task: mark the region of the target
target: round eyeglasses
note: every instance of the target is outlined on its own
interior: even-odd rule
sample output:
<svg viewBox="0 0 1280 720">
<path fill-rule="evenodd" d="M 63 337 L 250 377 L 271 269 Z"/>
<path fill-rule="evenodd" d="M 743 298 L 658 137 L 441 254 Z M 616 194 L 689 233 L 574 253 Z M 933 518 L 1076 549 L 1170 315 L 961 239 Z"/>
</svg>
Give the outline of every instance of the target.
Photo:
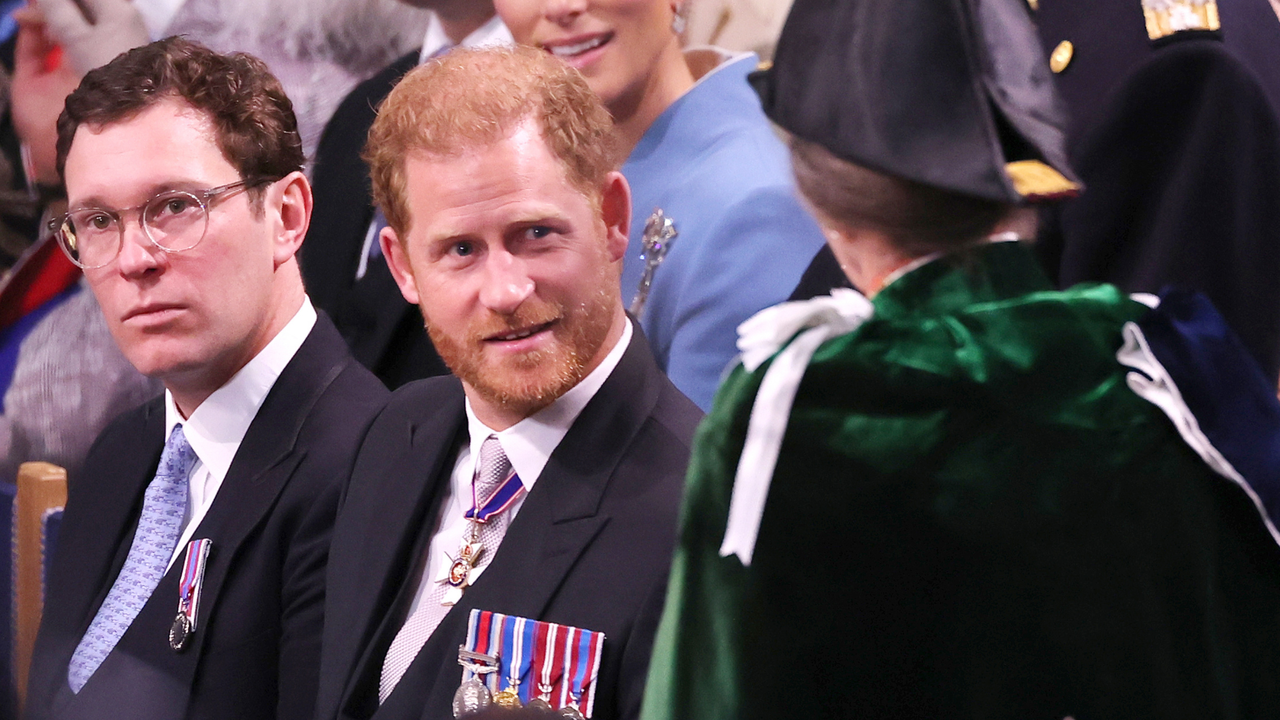
<svg viewBox="0 0 1280 720">
<path fill-rule="evenodd" d="M 98 208 L 83 208 L 70 211 L 50 221 L 49 228 L 56 236 L 60 246 L 73 263 L 84 269 L 94 269 L 106 266 L 119 254 L 124 238 L 124 215 L 137 211 L 142 229 L 150 242 L 165 252 L 174 253 L 190 250 L 200 243 L 208 229 L 208 209 L 214 200 L 263 181 L 243 180 L 203 191 L 168 190 L 158 194 L 140 206 L 121 210 Z"/>
</svg>

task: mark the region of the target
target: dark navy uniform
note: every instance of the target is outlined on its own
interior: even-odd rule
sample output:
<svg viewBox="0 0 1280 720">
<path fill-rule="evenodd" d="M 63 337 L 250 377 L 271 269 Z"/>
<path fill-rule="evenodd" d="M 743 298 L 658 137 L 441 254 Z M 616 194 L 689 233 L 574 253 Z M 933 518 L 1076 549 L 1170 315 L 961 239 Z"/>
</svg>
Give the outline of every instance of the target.
<svg viewBox="0 0 1280 720">
<path fill-rule="evenodd" d="M 1216 27 L 1148 29 L 1141 3 L 1109 0 L 1040 0 L 1036 18 L 1046 54 L 1054 66 L 1056 86 L 1070 108 L 1069 145 L 1070 160 L 1088 188 L 1082 196 L 1045 213 L 1039 250 L 1051 274 L 1063 288 L 1084 281 L 1107 281 L 1131 292 L 1155 292 L 1170 284 L 1195 289 L 1208 296 L 1274 383 L 1280 372 L 1280 206 L 1280 124 L 1280 22 L 1266 0 L 1194 0 L 1181 4 L 1185 12 L 1211 6 Z"/>
</svg>

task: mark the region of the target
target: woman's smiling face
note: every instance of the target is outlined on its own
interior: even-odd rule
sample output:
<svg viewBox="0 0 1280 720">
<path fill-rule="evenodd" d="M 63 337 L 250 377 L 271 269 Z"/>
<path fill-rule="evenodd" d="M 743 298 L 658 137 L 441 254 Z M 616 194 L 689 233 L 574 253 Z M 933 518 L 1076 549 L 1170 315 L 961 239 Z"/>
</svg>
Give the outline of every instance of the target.
<svg viewBox="0 0 1280 720">
<path fill-rule="evenodd" d="M 494 0 L 497 11 L 518 42 L 539 47 L 555 55 L 580 71 L 608 108 L 617 116 L 618 109 L 639 105 L 647 90 L 658 83 L 666 61 L 674 50 L 678 58 L 679 40 L 672 28 L 676 7 L 672 0 Z"/>
</svg>

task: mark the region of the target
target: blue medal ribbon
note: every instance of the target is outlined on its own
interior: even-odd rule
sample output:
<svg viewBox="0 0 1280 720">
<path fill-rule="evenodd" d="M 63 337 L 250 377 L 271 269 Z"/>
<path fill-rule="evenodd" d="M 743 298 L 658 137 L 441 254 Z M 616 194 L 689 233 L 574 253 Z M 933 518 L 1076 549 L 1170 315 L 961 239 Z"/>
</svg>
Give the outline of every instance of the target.
<svg viewBox="0 0 1280 720">
<path fill-rule="evenodd" d="M 572 700 L 575 705 L 580 702 L 586 684 L 588 667 L 593 659 L 590 652 L 593 635 L 592 631 L 582 630 L 578 634 L 577 662 L 572 679 L 570 694 Z"/>
<path fill-rule="evenodd" d="M 536 684 L 530 671 L 533 665 L 533 659 L 539 654 L 535 642 L 538 621 L 526 620 L 521 623 L 522 637 L 522 649 L 520 666 L 518 670 L 519 686 L 518 693 L 522 703 L 527 704 L 539 695 L 536 691 Z"/>
<path fill-rule="evenodd" d="M 465 518 L 484 524 L 488 519 L 505 511 L 519 496 L 523 489 L 523 485 L 517 473 L 512 472 L 509 478 L 482 504 L 476 502 L 478 508 L 474 506 L 465 513 Z"/>
<path fill-rule="evenodd" d="M 501 689 L 506 689 L 509 684 L 507 678 L 510 672 L 510 661 L 515 653 L 517 617 L 503 615 L 494 613 L 494 623 L 500 622 L 502 626 L 501 642 L 500 647 L 501 666 L 500 670 L 501 680 L 499 684 Z"/>
</svg>

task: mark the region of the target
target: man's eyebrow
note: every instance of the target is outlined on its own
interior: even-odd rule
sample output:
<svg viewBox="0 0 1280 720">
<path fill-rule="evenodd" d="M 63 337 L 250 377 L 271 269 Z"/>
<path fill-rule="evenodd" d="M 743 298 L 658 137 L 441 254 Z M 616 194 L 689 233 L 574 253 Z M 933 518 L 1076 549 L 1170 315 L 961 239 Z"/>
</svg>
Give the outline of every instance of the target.
<svg viewBox="0 0 1280 720">
<path fill-rule="evenodd" d="M 553 204 L 541 204 L 535 207 L 530 207 L 512 215 L 507 222 L 508 227 L 528 226 L 548 222 L 559 222 L 565 220 L 568 215 L 562 208 Z"/>
<path fill-rule="evenodd" d="M 91 196 L 79 202 L 69 205 L 68 211 L 72 212 L 89 209 L 106 209 L 105 205 L 99 197 L 95 196 Z"/>
<path fill-rule="evenodd" d="M 151 184 L 143 193 L 146 199 L 139 203 L 128 207 L 136 207 L 151 200 L 161 193 L 175 190 L 196 193 L 201 192 L 212 187 L 205 182 L 186 179 L 178 179 Z M 69 207 L 71 211 L 90 209 L 106 209 L 118 211 L 125 208 L 115 207 L 108 204 L 102 196 L 95 194 L 83 199 Z"/>
<path fill-rule="evenodd" d="M 470 239 L 476 236 L 472 233 L 467 232 L 451 228 L 445 228 L 443 231 L 433 232 L 425 237 L 425 243 L 430 246 L 435 246 L 448 244 L 450 245 L 456 242 Z"/>
<path fill-rule="evenodd" d="M 536 206 L 521 209 L 502 219 L 504 234 L 510 229 L 525 228 L 543 223 L 562 222 L 567 218 L 567 213 L 555 204 L 541 203 Z M 425 242 L 432 245 L 441 244 L 451 244 L 455 242 L 477 239 L 482 234 L 452 226 L 446 226 L 426 236 Z"/>
</svg>

